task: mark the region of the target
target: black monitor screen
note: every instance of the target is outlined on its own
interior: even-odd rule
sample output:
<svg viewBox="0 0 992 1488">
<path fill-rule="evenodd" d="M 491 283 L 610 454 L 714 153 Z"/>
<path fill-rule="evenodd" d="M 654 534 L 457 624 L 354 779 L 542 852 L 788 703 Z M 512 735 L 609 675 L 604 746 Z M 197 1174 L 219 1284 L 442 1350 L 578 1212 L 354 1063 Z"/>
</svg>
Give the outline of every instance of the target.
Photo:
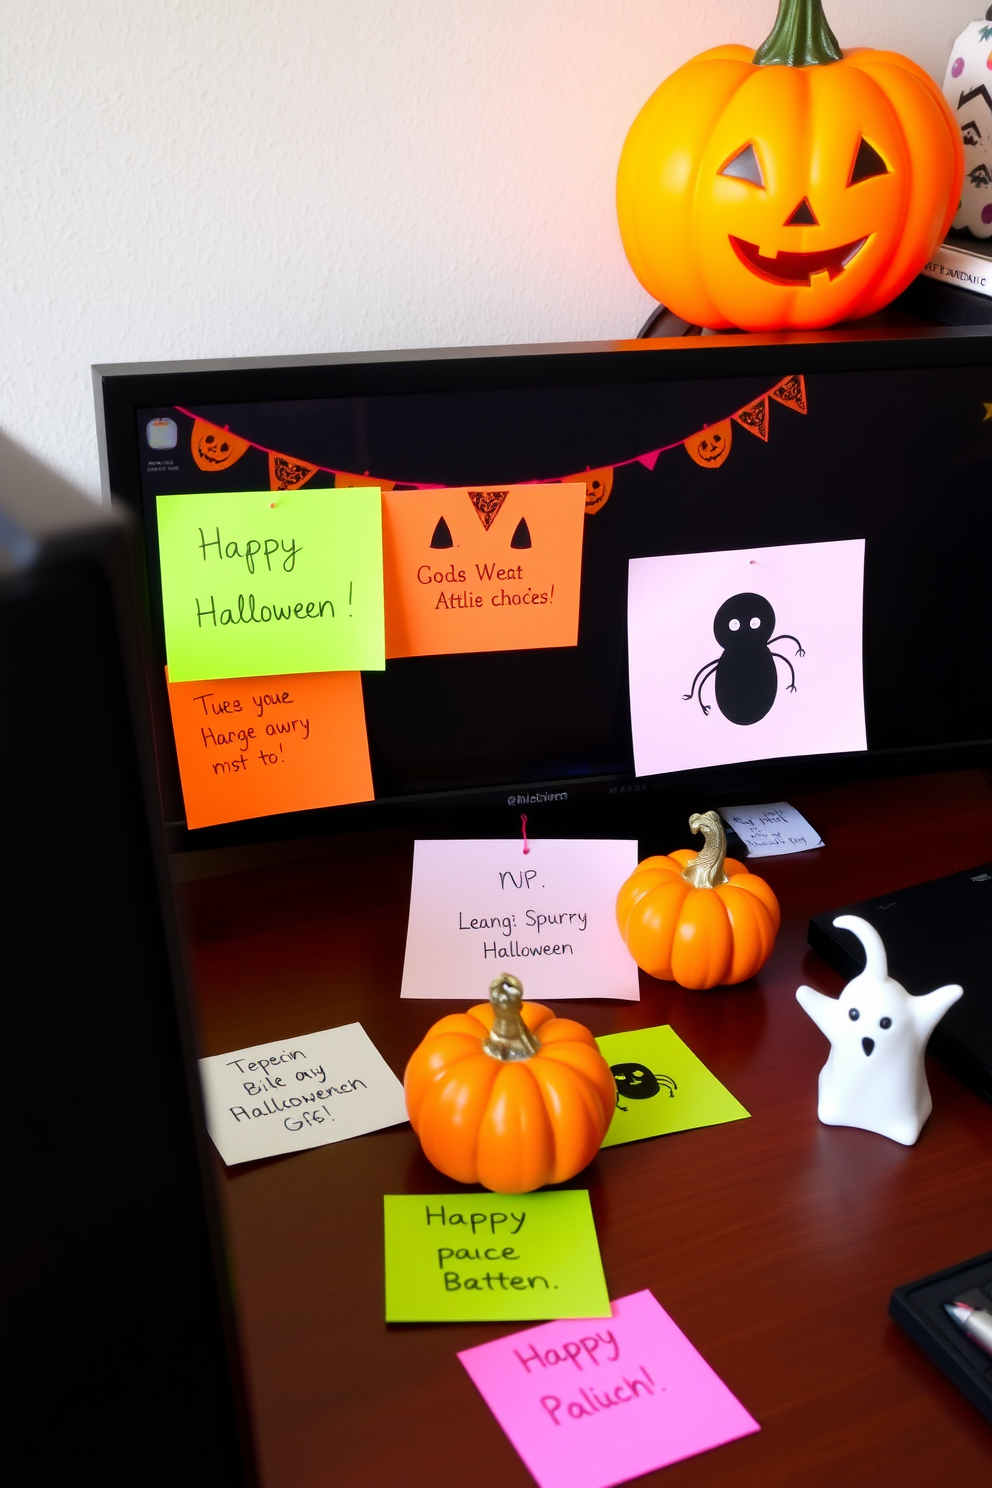
<svg viewBox="0 0 992 1488">
<path fill-rule="evenodd" d="M 324 369 L 255 369 L 185 375 L 175 368 L 104 380 L 107 388 L 127 386 L 129 427 L 114 469 L 114 398 L 107 398 L 111 485 L 143 510 L 151 607 L 161 664 L 187 658 L 169 627 L 175 607 L 196 603 L 194 653 L 205 630 L 238 661 L 170 684 L 187 818 L 195 826 L 416 798 L 538 799 L 692 778 L 759 780 L 761 761 L 947 757 L 992 735 L 983 657 L 988 632 L 987 527 L 992 470 L 992 358 L 987 337 L 929 342 L 734 347 L 717 356 L 622 351 L 488 360 L 393 363 L 380 390 L 368 365 L 349 392 L 346 367 L 335 367 L 332 393 Z M 247 548 L 263 492 L 275 513 L 313 511 L 381 501 L 384 653 L 355 672 L 294 663 L 293 631 L 342 630 L 342 595 L 306 620 L 307 585 L 267 594 L 261 545 L 257 571 Z M 158 514 L 183 508 L 196 582 L 164 608 Z M 284 665 L 250 660 L 281 624 L 280 595 L 286 602 Z M 169 500 L 224 495 L 206 506 Z"/>
</svg>

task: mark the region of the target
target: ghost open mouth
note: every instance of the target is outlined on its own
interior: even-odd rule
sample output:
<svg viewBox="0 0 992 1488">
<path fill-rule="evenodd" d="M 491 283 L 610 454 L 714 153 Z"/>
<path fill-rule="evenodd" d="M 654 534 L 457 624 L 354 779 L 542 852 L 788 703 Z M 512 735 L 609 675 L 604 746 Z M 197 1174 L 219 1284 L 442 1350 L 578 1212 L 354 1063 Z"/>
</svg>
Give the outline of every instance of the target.
<svg viewBox="0 0 992 1488">
<path fill-rule="evenodd" d="M 773 257 L 763 256 L 756 245 L 731 235 L 730 241 L 739 259 L 753 272 L 772 283 L 788 286 L 810 286 L 812 276 L 826 272 L 832 281 L 846 269 L 867 241 L 867 237 L 834 248 L 808 253 L 787 251 L 779 252 Z"/>
</svg>

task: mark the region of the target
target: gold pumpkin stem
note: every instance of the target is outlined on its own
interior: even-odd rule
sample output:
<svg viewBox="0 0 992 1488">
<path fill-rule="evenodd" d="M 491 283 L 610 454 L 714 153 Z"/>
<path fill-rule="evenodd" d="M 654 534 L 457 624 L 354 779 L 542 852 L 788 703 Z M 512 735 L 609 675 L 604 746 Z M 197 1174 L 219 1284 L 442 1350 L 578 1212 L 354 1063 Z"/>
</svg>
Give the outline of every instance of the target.
<svg viewBox="0 0 992 1488">
<path fill-rule="evenodd" d="M 541 1046 L 535 1034 L 527 1028 L 519 1011 L 524 991 L 517 977 L 507 974 L 496 978 L 490 985 L 489 998 L 494 1011 L 494 1025 L 482 1047 L 488 1055 L 502 1061 L 518 1061 L 528 1059 L 538 1052 Z"/>
<path fill-rule="evenodd" d="M 713 888 L 729 881 L 724 871 L 724 862 L 727 847 L 725 830 L 719 814 L 715 810 L 702 814 L 693 814 L 688 821 L 693 834 L 701 832 L 704 836 L 704 846 L 697 856 L 683 869 L 682 877 L 695 888 Z"/>
</svg>

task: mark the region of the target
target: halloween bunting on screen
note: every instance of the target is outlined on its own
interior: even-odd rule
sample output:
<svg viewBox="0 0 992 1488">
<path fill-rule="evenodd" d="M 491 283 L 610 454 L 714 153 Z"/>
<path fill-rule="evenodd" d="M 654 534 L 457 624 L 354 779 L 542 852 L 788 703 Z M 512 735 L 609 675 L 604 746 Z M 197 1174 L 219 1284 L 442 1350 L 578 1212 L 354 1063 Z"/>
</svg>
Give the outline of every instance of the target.
<svg viewBox="0 0 992 1488">
<path fill-rule="evenodd" d="M 766 393 L 713 424 L 709 424 L 672 443 L 600 467 L 513 484 L 544 485 L 582 483 L 585 487 L 585 516 L 593 515 L 604 507 L 610 498 L 616 469 L 638 463 L 653 472 L 660 456 L 681 447 L 700 468 L 720 468 L 730 454 L 734 423 L 765 442 L 769 439 L 769 412 L 771 400 L 804 415 L 808 410 L 804 376 L 795 373 L 779 381 Z M 335 488 L 376 487 L 387 493 L 399 488 L 422 491 L 445 489 L 443 483 L 379 477 L 320 465 L 257 444 L 201 418 L 181 406 L 175 410 L 193 420 L 190 441 L 191 454 L 198 468 L 206 472 L 228 470 L 252 447 L 268 455 L 270 490 L 296 490 L 306 485 L 318 471 L 333 476 Z"/>
</svg>

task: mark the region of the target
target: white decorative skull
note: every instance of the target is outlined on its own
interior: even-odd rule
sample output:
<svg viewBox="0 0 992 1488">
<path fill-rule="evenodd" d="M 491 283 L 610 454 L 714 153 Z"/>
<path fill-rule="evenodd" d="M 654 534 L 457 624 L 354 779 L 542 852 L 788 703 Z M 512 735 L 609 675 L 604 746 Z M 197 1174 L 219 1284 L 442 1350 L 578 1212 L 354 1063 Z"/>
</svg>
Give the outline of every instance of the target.
<svg viewBox="0 0 992 1488">
<path fill-rule="evenodd" d="M 836 1000 L 803 985 L 796 992 L 798 1002 L 830 1041 L 831 1051 L 819 1077 L 818 1117 L 825 1124 L 865 1128 L 908 1146 L 915 1143 L 933 1107 L 924 1067 L 924 1051 L 931 1032 L 949 1007 L 962 996 L 963 988 L 950 984 L 926 995 L 912 996 L 888 974 L 885 947 L 875 928 L 858 916 L 838 916 L 833 925 L 851 931 L 862 943 L 866 956 L 866 970 L 849 982 Z"/>
<path fill-rule="evenodd" d="M 960 206 L 952 224 L 956 230 L 968 229 L 977 238 L 988 238 L 992 233 L 992 6 L 984 20 L 972 22 L 957 39 L 952 47 L 943 89 L 961 131 L 965 157 L 965 169 Z"/>
</svg>

